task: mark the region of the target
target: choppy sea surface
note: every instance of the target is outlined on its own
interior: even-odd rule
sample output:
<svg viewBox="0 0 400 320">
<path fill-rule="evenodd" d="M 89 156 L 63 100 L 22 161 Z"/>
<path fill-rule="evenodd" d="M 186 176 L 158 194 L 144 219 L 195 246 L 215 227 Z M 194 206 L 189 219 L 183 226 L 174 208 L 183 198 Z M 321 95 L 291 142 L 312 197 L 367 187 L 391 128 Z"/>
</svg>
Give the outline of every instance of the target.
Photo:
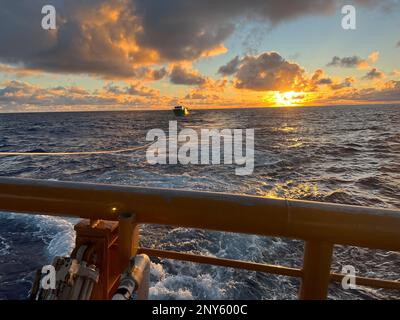
<svg viewBox="0 0 400 320">
<path fill-rule="evenodd" d="M 43 179 L 214 191 L 270 197 L 280 197 L 369 206 L 380 208 L 400 208 L 400 105 L 389 106 L 325 107 L 230 110 L 192 110 L 190 116 L 178 122 L 179 129 L 190 128 L 197 130 L 204 128 L 227 129 L 255 128 L 255 166 L 253 175 L 235 176 L 235 165 L 151 165 L 146 162 L 145 150 L 118 154 L 103 155 L 51 157 L 0 156 L 0 176 Z M 0 114 L 0 152 L 43 152 L 111 150 L 146 145 L 145 136 L 149 129 L 160 128 L 168 132 L 168 122 L 176 119 L 171 111 L 137 111 L 129 112 Z M 292 278 L 162 259 L 152 261 L 150 297 L 154 299 L 296 299 L 300 281 Z M 0 213 L 0 299 L 26 299 L 31 285 L 35 269 L 50 262 L 54 256 L 69 254 L 73 247 L 74 237 L 73 225 L 78 219 L 22 215 L 14 213 Z M 144 225 L 141 229 L 143 245 L 158 248 L 297 267 L 302 265 L 303 241 L 158 226 Z M 332 270 L 339 273 L 344 265 L 354 265 L 359 275 L 400 280 L 400 253 L 351 247 L 336 246 Z M 330 299 L 400 299 L 400 292 L 359 287 L 355 290 L 343 290 L 340 285 L 332 284 L 328 293 Z"/>
</svg>

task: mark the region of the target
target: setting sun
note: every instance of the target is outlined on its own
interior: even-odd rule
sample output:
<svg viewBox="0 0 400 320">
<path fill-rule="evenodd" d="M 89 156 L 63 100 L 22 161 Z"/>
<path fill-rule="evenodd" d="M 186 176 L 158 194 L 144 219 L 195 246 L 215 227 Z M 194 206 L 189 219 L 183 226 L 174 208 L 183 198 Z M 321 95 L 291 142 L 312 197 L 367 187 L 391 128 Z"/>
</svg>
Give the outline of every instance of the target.
<svg viewBox="0 0 400 320">
<path fill-rule="evenodd" d="M 278 106 L 292 106 L 302 104 L 302 103 L 304 99 L 304 93 L 300 92 L 291 91 L 289 92 L 283 92 L 285 93 L 277 92 L 275 94 L 275 104 Z"/>
</svg>

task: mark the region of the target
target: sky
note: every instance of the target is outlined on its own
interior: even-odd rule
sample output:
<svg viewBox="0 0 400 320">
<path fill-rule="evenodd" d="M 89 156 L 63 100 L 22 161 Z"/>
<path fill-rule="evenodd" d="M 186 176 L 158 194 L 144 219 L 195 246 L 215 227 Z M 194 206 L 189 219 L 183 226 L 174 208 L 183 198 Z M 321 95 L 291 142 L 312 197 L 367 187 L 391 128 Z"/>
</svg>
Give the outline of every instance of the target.
<svg viewBox="0 0 400 320">
<path fill-rule="evenodd" d="M 0 112 L 129 110 L 140 109 L 165 109 L 182 103 L 190 108 L 229 108 L 307 106 L 315 105 L 400 104 L 400 0 L 295 0 L 67 0 L 0 0 Z M 356 10 L 356 30 L 347 30 L 342 27 L 343 5 L 352 5 Z M 52 5 L 56 10 L 56 30 L 42 29 L 43 5 Z"/>
</svg>

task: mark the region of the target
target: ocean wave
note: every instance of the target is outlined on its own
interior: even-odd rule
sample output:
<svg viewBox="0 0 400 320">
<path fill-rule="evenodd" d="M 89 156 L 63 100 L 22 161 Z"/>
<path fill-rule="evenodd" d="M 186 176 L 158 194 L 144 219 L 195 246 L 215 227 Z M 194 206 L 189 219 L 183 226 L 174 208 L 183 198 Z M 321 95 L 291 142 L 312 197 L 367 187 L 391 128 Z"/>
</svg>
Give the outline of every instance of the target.
<svg viewBox="0 0 400 320">
<path fill-rule="evenodd" d="M 329 108 L 305 108 L 293 110 L 231 110 L 197 111 L 180 123 L 181 128 L 256 128 L 255 145 L 255 169 L 253 175 L 240 177 L 234 175 L 235 165 L 204 166 L 162 165 L 151 166 L 146 162 L 145 154 L 58 158 L 38 157 L 1 157 L 0 162 L 0 175 L 4 176 L 105 183 L 193 190 L 215 191 L 263 196 L 301 199 L 379 207 L 400 208 L 400 200 L 398 191 L 400 154 L 398 112 L 397 108 L 372 106 L 364 109 L 335 107 Z M 37 115 L 1 115 L 0 143 L 6 148 L 45 152 L 40 146 L 50 146 L 67 150 L 110 149 L 127 146 L 144 138 L 148 130 L 154 128 L 168 128 L 169 113 L 163 112 L 116 113 Z M 261 299 L 296 298 L 299 285 L 298 280 L 252 272 L 152 258 L 150 298 L 163 299 L 200 299 L 207 298 L 240 299 Z M 0 214 L 0 258 L 8 262 L 0 266 L 0 297 L 25 297 L 29 287 L 30 272 L 35 268 L 51 261 L 53 256 L 69 255 L 74 243 L 73 219 L 4 214 Z M 141 241 L 145 246 L 212 256 L 301 267 L 304 242 L 277 238 L 269 238 L 160 226 L 142 226 Z M 334 266 L 339 267 L 339 262 L 365 264 L 363 271 L 370 276 L 398 278 L 399 265 L 386 263 L 399 260 L 398 256 L 385 252 L 375 261 L 376 252 L 369 254 L 352 250 L 334 258 Z M 391 298 L 394 294 L 378 291 L 342 292 L 339 286 L 332 286 L 329 298 Z M 43 128 L 27 133 L 25 129 L 34 125 Z M 352 112 L 357 112 L 357 122 Z"/>
<path fill-rule="evenodd" d="M 343 190 L 336 190 L 334 191 L 333 191 L 322 197 L 325 202 L 339 203 L 348 204 L 355 204 L 356 201 L 353 196 L 349 193 Z"/>
<path fill-rule="evenodd" d="M 185 268 L 189 270 L 184 272 L 180 272 L 176 274 L 167 274 L 164 270 L 161 264 L 152 264 L 151 268 L 152 284 L 149 291 L 149 295 L 151 299 L 162 299 L 166 300 L 177 299 L 181 300 L 206 299 L 226 299 L 224 290 L 220 288 L 220 282 L 210 274 L 206 273 L 199 273 L 197 265 L 192 263 L 178 262 L 174 262 L 174 268 L 177 269 Z M 185 275 L 188 271 L 193 275 Z M 164 263 L 169 263 L 165 261 Z"/>
<path fill-rule="evenodd" d="M 0 237 L 0 256 L 5 256 L 9 254 L 10 253 L 11 243 L 5 238 L 1 236 Z"/>
</svg>

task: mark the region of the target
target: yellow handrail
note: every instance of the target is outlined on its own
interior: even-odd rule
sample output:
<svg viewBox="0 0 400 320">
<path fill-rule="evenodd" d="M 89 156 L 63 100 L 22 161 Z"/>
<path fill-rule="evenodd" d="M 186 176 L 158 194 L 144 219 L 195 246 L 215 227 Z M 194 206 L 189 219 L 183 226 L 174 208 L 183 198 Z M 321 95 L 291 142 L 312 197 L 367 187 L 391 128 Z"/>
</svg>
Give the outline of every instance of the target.
<svg viewBox="0 0 400 320">
<path fill-rule="evenodd" d="M 146 254 L 154 257 L 172 259 L 211 265 L 235 268 L 272 274 L 299 278 L 303 278 L 303 271 L 300 269 L 281 266 L 235 260 L 184 253 L 172 251 L 161 250 L 146 248 L 138 248 L 138 254 Z M 355 280 L 358 285 L 369 286 L 369 287 L 400 290 L 400 281 L 394 281 L 371 278 L 356 276 Z M 330 282 L 340 282 L 347 275 L 335 273 L 330 273 Z"/>
<path fill-rule="evenodd" d="M 0 178 L 0 210 L 34 214 L 73 216 L 94 220 L 98 219 L 118 221 L 121 213 L 134 213 L 136 224 L 158 224 L 251 234 L 299 239 L 305 241 L 304 265 L 302 272 L 302 287 L 300 297 L 305 298 L 325 298 L 328 284 L 331 279 L 330 270 L 333 244 L 351 245 L 386 250 L 400 251 L 400 210 L 394 210 L 294 200 L 276 199 L 218 193 L 160 189 L 137 187 L 22 179 Z"/>
</svg>

